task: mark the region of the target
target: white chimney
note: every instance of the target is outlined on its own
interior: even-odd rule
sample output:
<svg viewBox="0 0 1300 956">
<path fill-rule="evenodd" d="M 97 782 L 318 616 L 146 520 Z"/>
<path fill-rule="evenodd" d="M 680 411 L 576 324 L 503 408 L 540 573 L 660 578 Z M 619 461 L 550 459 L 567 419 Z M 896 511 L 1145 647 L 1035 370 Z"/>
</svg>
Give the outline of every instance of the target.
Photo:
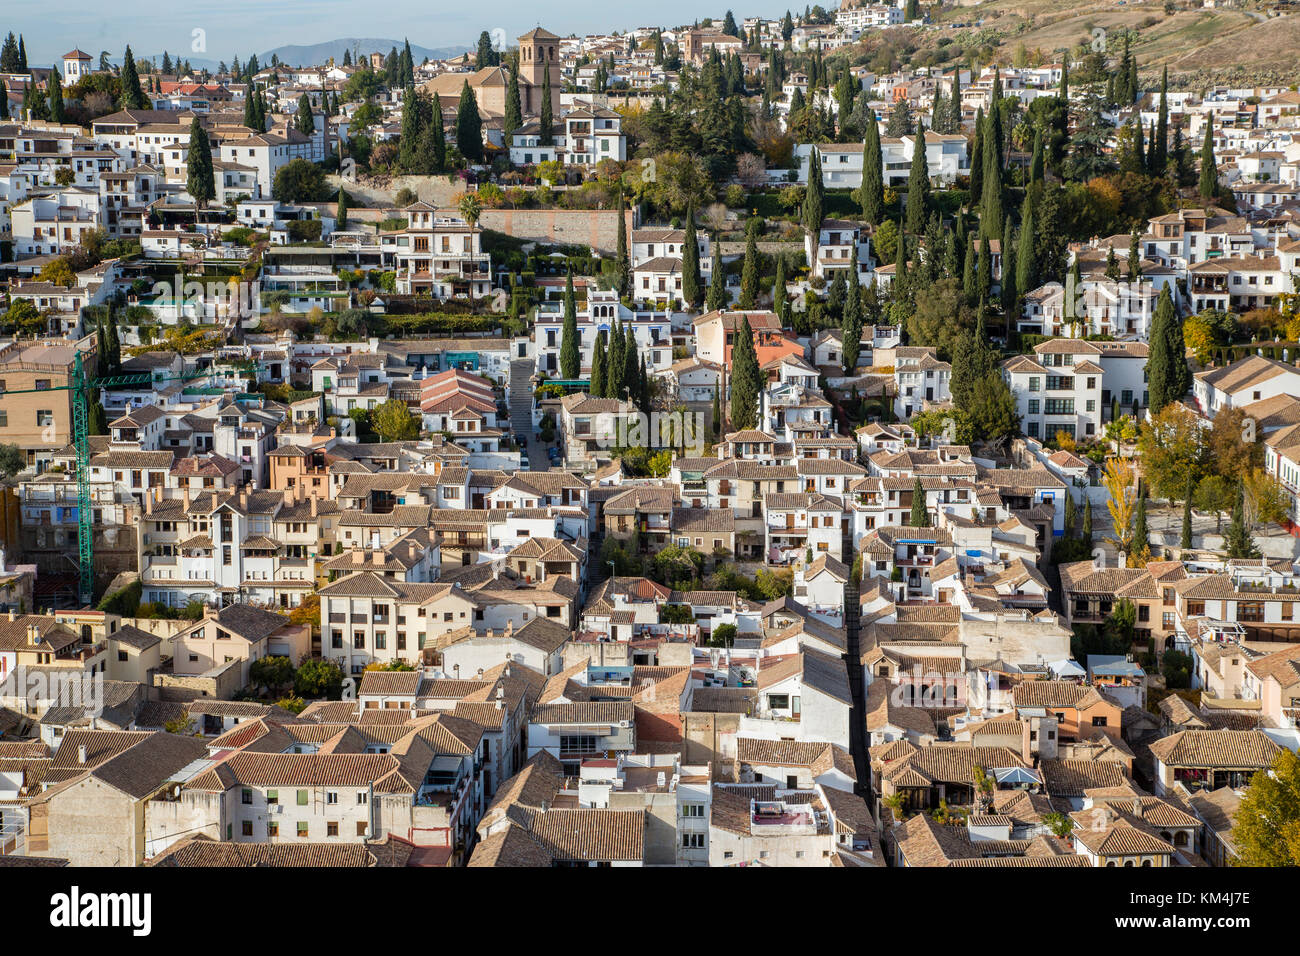
<svg viewBox="0 0 1300 956">
<path fill-rule="evenodd" d="M 78 757 L 79 763 L 84 765 L 87 761 L 87 748 L 84 744 L 79 746 L 78 751 Z"/>
</svg>

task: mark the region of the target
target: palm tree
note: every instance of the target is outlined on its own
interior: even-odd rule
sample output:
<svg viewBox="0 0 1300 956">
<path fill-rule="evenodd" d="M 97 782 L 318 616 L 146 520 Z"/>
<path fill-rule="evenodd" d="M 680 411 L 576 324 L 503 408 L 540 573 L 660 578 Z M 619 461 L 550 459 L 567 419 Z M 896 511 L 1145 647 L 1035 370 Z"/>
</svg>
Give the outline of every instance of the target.
<svg viewBox="0 0 1300 956">
<path fill-rule="evenodd" d="M 476 194 L 467 192 L 458 202 L 458 210 L 463 219 L 467 222 L 471 230 L 471 249 L 474 248 L 474 238 L 477 224 L 483 208 L 482 202 Z M 473 298 L 473 286 L 471 285 L 470 297 Z"/>
</svg>

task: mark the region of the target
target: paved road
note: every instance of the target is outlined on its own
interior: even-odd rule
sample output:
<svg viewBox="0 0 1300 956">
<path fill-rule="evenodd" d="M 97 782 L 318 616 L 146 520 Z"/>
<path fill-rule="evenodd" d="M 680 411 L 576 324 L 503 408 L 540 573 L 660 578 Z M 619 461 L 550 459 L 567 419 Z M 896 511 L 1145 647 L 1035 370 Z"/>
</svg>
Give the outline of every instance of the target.
<svg viewBox="0 0 1300 956">
<path fill-rule="evenodd" d="M 542 472 L 549 470 L 549 461 L 547 457 L 547 447 L 536 436 L 531 417 L 532 402 L 530 381 L 535 369 L 534 360 L 529 358 L 518 358 L 511 361 L 510 378 L 510 395 L 509 406 L 511 425 L 517 439 L 526 446 L 530 462 L 530 470 Z"/>
</svg>

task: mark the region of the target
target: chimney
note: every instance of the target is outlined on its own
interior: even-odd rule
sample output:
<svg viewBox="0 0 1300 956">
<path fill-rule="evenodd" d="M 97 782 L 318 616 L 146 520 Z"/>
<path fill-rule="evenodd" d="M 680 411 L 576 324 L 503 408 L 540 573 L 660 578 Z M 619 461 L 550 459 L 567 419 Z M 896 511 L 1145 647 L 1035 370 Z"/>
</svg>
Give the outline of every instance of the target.
<svg viewBox="0 0 1300 956">
<path fill-rule="evenodd" d="M 87 763 L 87 746 L 83 744 L 78 747 L 78 762 L 83 765 Z"/>
<path fill-rule="evenodd" d="M 1142 802 L 1140 796 L 1134 795 L 1132 802 L 1132 812 L 1134 816 L 1141 817 L 1142 815 Z"/>
<path fill-rule="evenodd" d="M 495 701 L 496 709 L 500 710 L 504 710 L 503 689 L 499 684 L 496 689 L 496 697 Z"/>
<path fill-rule="evenodd" d="M 358 566 L 363 565 L 365 561 L 365 551 L 359 548 L 352 551 L 351 556 L 353 565 Z"/>
<path fill-rule="evenodd" d="M 185 509 L 188 510 L 191 502 L 190 493 L 190 488 L 188 483 L 182 484 L 182 498 Z"/>
<path fill-rule="evenodd" d="M 318 513 L 318 498 L 313 494 L 310 499 L 310 513 L 312 518 L 316 518 Z"/>
<path fill-rule="evenodd" d="M 16 619 L 16 611 L 11 608 L 8 613 L 8 620 L 13 623 Z"/>
<path fill-rule="evenodd" d="M 286 507 L 290 507 L 293 506 L 296 500 L 296 495 L 294 487 L 289 487 L 284 490 L 284 502 Z"/>
</svg>

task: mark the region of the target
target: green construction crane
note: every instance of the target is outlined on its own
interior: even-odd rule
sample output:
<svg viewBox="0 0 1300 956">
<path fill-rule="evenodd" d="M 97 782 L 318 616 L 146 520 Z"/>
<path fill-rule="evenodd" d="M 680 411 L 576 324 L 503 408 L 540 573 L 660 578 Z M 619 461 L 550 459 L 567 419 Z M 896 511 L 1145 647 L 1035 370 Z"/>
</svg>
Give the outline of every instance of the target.
<svg viewBox="0 0 1300 956">
<path fill-rule="evenodd" d="M 76 456 L 76 472 L 78 507 L 79 580 L 78 599 L 82 605 L 89 605 L 93 600 L 94 572 L 93 539 L 93 509 L 90 492 L 89 469 L 88 419 L 89 397 L 93 390 L 146 385 L 181 379 L 191 379 L 211 375 L 210 371 L 188 373 L 176 376 L 156 376 L 148 372 L 104 376 L 87 381 L 84 370 L 82 353 L 79 349 L 75 355 L 69 384 L 41 389 L 9 390 L 0 394 L 18 394 L 40 391 L 70 391 L 74 449 Z"/>
</svg>

